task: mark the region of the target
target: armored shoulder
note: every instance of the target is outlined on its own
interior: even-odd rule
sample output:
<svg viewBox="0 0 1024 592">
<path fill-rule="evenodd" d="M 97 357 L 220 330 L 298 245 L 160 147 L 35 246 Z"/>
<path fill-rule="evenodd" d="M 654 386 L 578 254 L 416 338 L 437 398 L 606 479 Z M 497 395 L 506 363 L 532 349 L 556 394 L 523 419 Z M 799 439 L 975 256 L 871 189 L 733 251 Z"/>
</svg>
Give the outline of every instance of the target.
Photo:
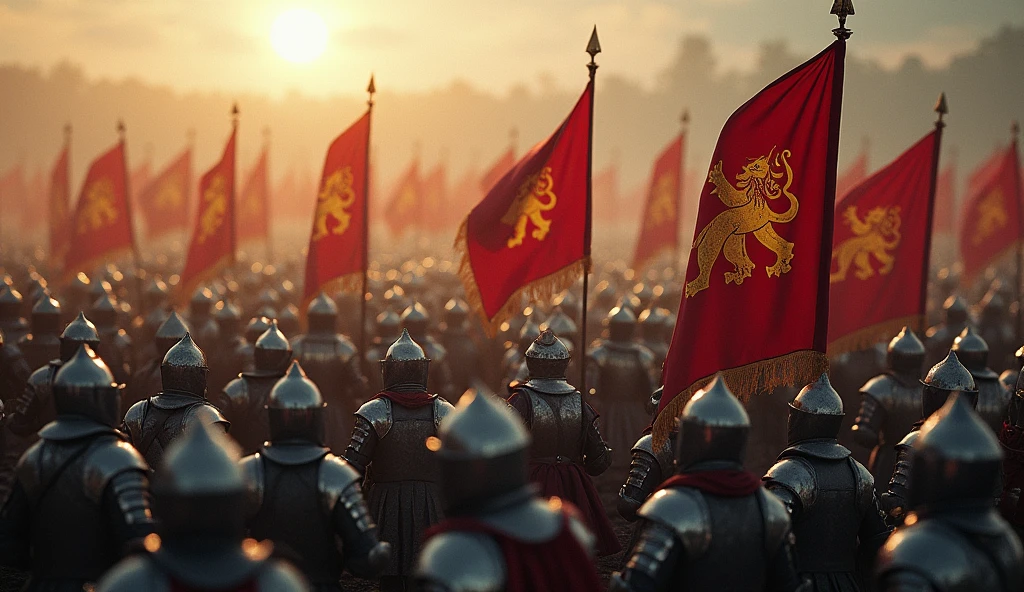
<svg viewBox="0 0 1024 592">
<path fill-rule="evenodd" d="M 636 346 L 637 352 L 637 356 L 643 366 L 648 367 L 653 366 L 656 360 L 656 357 L 650 349 L 643 345 L 637 344 Z"/>
<path fill-rule="evenodd" d="M 426 585 L 433 584 L 437 588 L 451 592 L 499 592 L 505 589 L 506 575 L 506 567 L 503 553 L 495 541 L 486 535 L 461 532 L 446 532 L 429 538 L 423 545 L 416 567 L 416 580 Z"/>
<path fill-rule="evenodd" d="M 84 490 L 87 496 L 95 503 L 99 503 L 110 480 L 120 473 L 133 470 L 148 473 L 149 467 L 139 452 L 130 444 L 118 438 L 104 438 L 105 442 L 99 443 L 91 449 L 86 459 L 84 469 Z"/>
<path fill-rule="evenodd" d="M 867 468 L 850 456 L 847 461 L 851 464 L 856 483 L 857 498 L 860 504 L 862 509 L 871 507 L 873 496 L 875 492 L 874 488 L 875 484 L 873 476 Z"/>
<path fill-rule="evenodd" d="M 967 551 L 968 543 L 954 532 L 931 521 L 923 521 L 912 526 L 900 529 L 893 533 L 879 552 L 876 570 L 880 581 L 884 582 L 887 575 L 903 572 L 912 572 L 926 579 L 938 590 L 968 590 L 972 573 L 981 567 L 972 562 L 972 554 Z"/>
<path fill-rule="evenodd" d="M 688 488 L 677 487 L 658 491 L 641 506 L 637 514 L 647 520 L 659 523 L 673 530 L 678 538 L 682 541 L 687 556 L 691 558 L 699 557 L 708 549 L 710 542 L 711 524 L 709 510 L 705 500 L 699 491 Z"/>
<path fill-rule="evenodd" d="M 38 491 L 42 483 L 41 464 L 43 453 L 42 448 L 46 441 L 38 440 L 27 449 L 20 458 L 16 466 L 15 473 L 22 486 L 30 498 L 35 498 L 40 492 Z"/>
<path fill-rule="evenodd" d="M 337 335 L 336 344 L 336 350 L 338 357 L 347 362 L 349 360 L 357 353 L 357 351 L 353 343 L 347 338 L 342 335 Z"/>
<path fill-rule="evenodd" d="M 133 444 L 138 444 L 140 438 L 142 433 L 143 423 L 145 417 L 148 400 L 144 399 L 133 404 L 126 413 L 123 422 L 124 428 Z"/>
<path fill-rule="evenodd" d="M 393 422 L 393 418 L 390 400 L 380 397 L 369 401 L 363 404 L 355 413 L 355 415 L 362 418 L 372 425 L 379 439 L 383 439 L 391 429 Z"/>
<path fill-rule="evenodd" d="M 896 446 L 896 448 L 913 448 L 914 444 L 920 435 L 920 430 L 913 430 L 906 435 Z"/>
<path fill-rule="evenodd" d="M 245 405 L 248 399 L 248 388 L 247 383 L 242 377 L 236 377 L 229 382 L 224 388 L 221 397 L 226 400 L 229 404 L 236 407 Z"/>
<path fill-rule="evenodd" d="M 602 344 L 594 347 L 589 350 L 586 355 L 599 366 L 603 366 L 607 361 L 609 353 L 606 347 Z"/>
<path fill-rule="evenodd" d="M 817 484 L 815 470 L 805 458 L 793 456 L 782 460 L 773 465 L 764 476 L 765 486 L 769 491 L 777 487 L 785 489 L 797 499 L 803 509 L 810 508 L 814 503 L 817 493 Z"/>
<path fill-rule="evenodd" d="M 772 553 L 788 540 L 791 530 L 790 515 L 782 502 L 762 487 L 755 495 L 760 496 L 764 521 L 765 545 L 766 550 Z"/>
<path fill-rule="evenodd" d="M 289 564 L 282 561 L 273 561 L 267 563 L 257 576 L 255 589 L 259 592 L 305 592 L 310 589 L 308 584 L 299 571 Z"/>
<path fill-rule="evenodd" d="M 642 452 L 654 457 L 655 457 L 653 446 L 653 438 L 652 434 L 646 434 L 636 441 L 636 442 L 631 449 L 631 452 Z"/>
<path fill-rule="evenodd" d="M 257 453 L 245 457 L 239 463 L 245 483 L 246 491 L 246 507 L 247 519 L 256 513 L 262 505 L 264 492 L 265 482 L 264 460 L 261 454 Z"/>
<path fill-rule="evenodd" d="M 322 498 L 324 508 L 328 516 L 332 513 L 337 502 L 347 488 L 361 479 L 361 475 L 345 460 L 332 454 L 327 454 L 320 463 L 318 475 L 318 489 Z"/>
<path fill-rule="evenodd" d="M 454 410 L 454 407 L 447 401 L 439 396 L 434 399 L 433 409 L 434 413 L 434 420 L 435 430 L 439 428 L 441 422 L 448 414 Z"/>
<path fill-rule="evenodd" d="M 37 387 L 49 384 L 54 374 L 53 371 L 53 367 L 51 364 L 47 364 L 35 370 L 28 377 L 27 384 L 33 387 Z"/>
<path fill-rule="evenodd" d="M 860 391 L 862 394 L 869 395 L 887 409 L 893 408 L 893 395 L 897 385 L 895 379 L 886 374 L 882 374 L 870 379 L 861 387 Z"/>
<path fill-rule="evenodd" d="M 97 592 L 135 592 L 143 590 L 150 592 L 171 592 L 170 582 L 166 575 L 146 556 L 138 555 L 124 559 L 107 572 L 96 587 Z"/>
<path fill-rule="evenodd" d="M 219 409 L 211 404 L 205 402 L 194 406 L 189 410 L 185 420 L 186 425 L 192 425 L 196 422 L 206 425 L 223 424 L 226 431 L 230 423 L 224 416 Z"/>
</svg>

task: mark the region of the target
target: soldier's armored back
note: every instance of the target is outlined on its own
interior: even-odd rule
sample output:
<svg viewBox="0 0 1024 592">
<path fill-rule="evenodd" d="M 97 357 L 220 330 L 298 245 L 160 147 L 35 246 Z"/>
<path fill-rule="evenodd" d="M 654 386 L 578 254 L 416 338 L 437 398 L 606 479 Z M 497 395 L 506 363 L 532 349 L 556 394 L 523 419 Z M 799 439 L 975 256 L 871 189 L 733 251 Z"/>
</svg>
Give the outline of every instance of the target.
<svg viewBox="0 0 1024 592">
<path fill-rule="evenodd" d="M 565 455 L 574 462 L 582 463 L 583 431 L 584 422 L 582 400 L 575 388 L 568 393 L 558 394 L 544 393 L 528 387 L 521 390 L 529 396 L 532 409 L 532 419 L 531 428 L 532 442 L 530 452 L 531 458 L 552 458 Z"/>
</svg>

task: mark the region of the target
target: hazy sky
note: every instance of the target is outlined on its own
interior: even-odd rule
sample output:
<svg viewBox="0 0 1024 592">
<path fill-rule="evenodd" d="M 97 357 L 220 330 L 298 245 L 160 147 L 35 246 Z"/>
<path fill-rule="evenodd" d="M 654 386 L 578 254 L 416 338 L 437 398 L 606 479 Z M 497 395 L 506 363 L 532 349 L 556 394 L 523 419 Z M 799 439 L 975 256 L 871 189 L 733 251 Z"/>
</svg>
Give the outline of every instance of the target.
<svg viewBox="0 0 1024 592">
<path fill-rule="evenodd" d="M 574 87 L 585 78 L 583 51 L 592 25 L 597 24 L 604 52 L 599 59 L 603 72 L 625 76 L 644 85 L 654 85 L 656 74 L 665 66 L 682 34 L 702 31 L 710 36 L 725 67 L 748 71 L 760 41 L 786 38 L 797 52 L 814 53 L 830 41 L 835 19 L 828 14 L 832 0 L 695 0 L 668 2 L 649 0 L 43 0 L 0 0 L 0 63 L 14 62 L 47 69 L 65 58 L 83 65 L 89 78 L 138 78 L 184 90 L 243 90 L 278 94 L 292 90 L 312 95 L 361 92 L 370 71 L 377 73 L 378 89 L 419 90 L 441 87 L 458 78 L 501 93 L 517 83 Z M 909 53 L 921 54 L 926 64 L 940 66 L 1004 24 L 1024 25 L 1024 0 L 855 0 L 857 13 L 848 23 L 855 33 L 850 45 L 851 55 L 876 57 L 885 65 L 895 65 Z M 268 35 L 275 17 L 288 8 L 306 8 L 321 14 L 331 32 L 328 48 L 320 59 L 301 66 L 284 61 L 272 49 Z"/>
</svg>

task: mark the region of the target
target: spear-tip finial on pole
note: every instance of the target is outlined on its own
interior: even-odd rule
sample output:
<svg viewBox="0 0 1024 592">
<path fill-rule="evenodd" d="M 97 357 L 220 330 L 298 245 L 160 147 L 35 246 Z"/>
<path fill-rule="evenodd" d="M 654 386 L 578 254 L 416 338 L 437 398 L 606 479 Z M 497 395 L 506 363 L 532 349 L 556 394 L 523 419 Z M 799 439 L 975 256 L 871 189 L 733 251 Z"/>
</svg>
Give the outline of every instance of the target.
<svg viewBox="0 0 1024 592">
<path fill-rule="evenodd" d="M 839 27 L 832 30 L 833 34 L 839 39 L 845 41 L 852 35 L 852 31 L 845 26 L 847 17 L 856 13 L 853 4 L 853 0 L 834 0 L 831 12 L 831 14 L 838 16 Z"/>
<path fill-rule="evenodd" d="M 1019 135 L 1020 130 L 1020 126 L 1018 121 L 1014 120 L 1011 125 L 1011 140 L 1016 141 Z"/>
<path fill-rule="evenodd" d="M 685 108 L 682 113 L 680 119 L 681 124 L 683 129 L 686 130 L 688 127 L 690 119 L 690 113 L 688 108 Z"/>
<path fill-rule="evenodd" d="M 72 133 L 72 126 L 70 122 L 66 122 L 63 128 L 63 131 L 65 142 L 70 142 L 71 137 Z"/>
<path fill-rule="evenodd" d="M 945 93 L 941 92 L 933 109 L 938 115 L 937 119 L 935 123 L 936 127 L 944 127 L 943 117 L 949 112 Z"/>
<path fill-rule="evenodd" d="M 237 126 L 240 112 L 238 106 L 237 102 L 234 102 L 232 108 L 231 113 L 233 126 Z"/>
<path fill-rule="evenodd" d="M 602 52 L 597 32 L 595 25 L 587 45 L 586 52 L 590 55 L 591 59 L 590 63 L 588 65 L 592 72 L 598 67 L 594 59 L 596 55 Z"/>
<path fill-rule="evenodd" d="M 375 84 L 375 78 L 372 72 L 371 75 L 368 86 L 366 90 L 369 96 L 367 102 L 368 106 L 372 107 L 374 103 L 373 97 L 376 91 Z"/>
<path fill-rule="evenodd" d="M 116 129 L 118 133 L 120 139 L 123 143 L 126 133 L 126 127 L 123 119 L 119 118 L 117 122 Z"/>
</svg>

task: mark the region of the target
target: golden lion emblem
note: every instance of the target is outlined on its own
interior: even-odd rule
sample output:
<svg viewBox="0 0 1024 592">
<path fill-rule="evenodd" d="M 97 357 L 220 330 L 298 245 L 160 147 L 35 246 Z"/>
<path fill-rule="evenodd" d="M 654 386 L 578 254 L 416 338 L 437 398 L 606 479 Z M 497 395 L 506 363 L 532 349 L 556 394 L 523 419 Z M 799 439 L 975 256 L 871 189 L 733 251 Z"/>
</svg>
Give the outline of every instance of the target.
<svg viewBox="0 0 1024 592">
<path fill-rule="evenodd" d="M 182 175 L 176 174 L 164 181 L 160 186 L 154 198 L 154 204 L 158 210 L 165 211 L 173 210 L 184 205 L 184 196 L 182 190 Z"/>
<path fill-rule="evenodd" d="M 206 205 L 201 214 L 198 241 L 201 245 L 222 226 L 227 207 L 227 190 L 224 176 L 218 174 L 212 180 L 210 184 L 204 192 L 203 197 Z"/>
<path fill-rule="evenodd" d="M 85 202 L 79 210 L 78 229 L 79 234 L 100 229 L 117 221 L 118 211 L 114 204 L 114 189 L 113 184 L 109 179 L 103 178 L 91 184 L 85 194 Z"/>
<path fill-rule="evenodd" d="M 979 205 L 979 220 L 971 241 L 974 246 L 980 245 L 988 238 L 998 230 L 1006 226 L 1008 222 L 1008 215 L 1005 206 L 1002 191 L 997 187 L 984 198 Z"/>
<path fill-rule="evenodd" d="M 550 229 L 551 221 L 544 218 L 542 214 L 553 209 L 557 203 L 557 197 L 553 192 L 553 181 L 550 167 L 545 167 L 538 173 L 527 177 L 519 188 L 515 199 L 501 220 L 503 224 L 514 227 L 515 233 L 507 242 L 507 246 L 511 248 L 522 245 L 525 236 L 528 223 L 532 222 L 534 226 L 531 236 L 539 241 L 543 241 Z"/>
<path fill-rule="evenodd" d="M 648 216 L 650 224 L 656 226 L 666 222 L 674 221 L 676 217 L 676 213 L 675 196 L 673 190 L 673 181 L 672 176 L 667 173 L 659 177 L 654 189 L 654 198 L 651 205 Z"/>
<path fill-rule="evenodd" d="M 331 234 L 338 235 L 343 235 L 351 223 L 351 215 L 346 211 L 354 202 L 356 197 L 352 188 L 353 178 L 352 168 L 347 166 L 342 169 L 334 172 L 328 178 L 318 196 L 312 240 L 317 241 Z M 328 230 L 328 218 L 333 218 L 337 223 L 332 230 Z"/>
<path fill-rule="evenodd" d="M 881 275 L 887 275 L 892 271 L 896 258 L 887 251 L 897 247 L 901 239 L 900 226 L 900 206 L 889 207 L 881 206 L 873 208 L 865 215 L 863 221 L 859 219 L 855 206 L 849 206 L 844 212 L 844 217 L 854 234 L 833 249 L 832 257 L 838 264 L 837 271 L 830 274 L 830 284 L 845 280 L 852 264 L 856 266 L 855 276 L 859 279 L 864 280 L 876 274 L 870 260 L 872 255 L 882 265 L 876 272 Z"/>
<path fill-rule="evenodd" d="M 724 273 L 726 284 L 734 282 L 739 286 L 751 273 L 755 266 L 747 254 L 745 240 L 746 234 L 752 234 L 763 245 L 776 254 L 776 262 L 765 270 L 769 276 L 779 277 L 790 270 L 794 244 L 782 238 L 773 228 L 772 223 L 788 223 L 796 218 L 799 208 L 797 197 L 788 191 L 794 178 L 788 159 L 792 153 L 786 149 L 772 159 L 773 148 L 768 155 L 754 159 L 736 175 L 737 184 L 734 188 L 724 175 L 722 160 L 709 171 L 708 182 L 716 186 L 712 191 L 729 209 L 719 214 L 699 233 L 692 247 L 698 250 L 697 257 L 700 273 L 696 278 L 685 285 L 685 296 L 690 297 L 708 288 L 712 268 L 720 252 L 734 267 L 734 271 Z M 767 201 L 776 199 L 783 195 L 788 198 L 789 207 L 784 213 L 777 213 L 770 208 Z M 780 186 L 777 181 L 784 177 L 786 185 Z M 781 166 L 786 170 L 775 170 Z"/>
</svg>

